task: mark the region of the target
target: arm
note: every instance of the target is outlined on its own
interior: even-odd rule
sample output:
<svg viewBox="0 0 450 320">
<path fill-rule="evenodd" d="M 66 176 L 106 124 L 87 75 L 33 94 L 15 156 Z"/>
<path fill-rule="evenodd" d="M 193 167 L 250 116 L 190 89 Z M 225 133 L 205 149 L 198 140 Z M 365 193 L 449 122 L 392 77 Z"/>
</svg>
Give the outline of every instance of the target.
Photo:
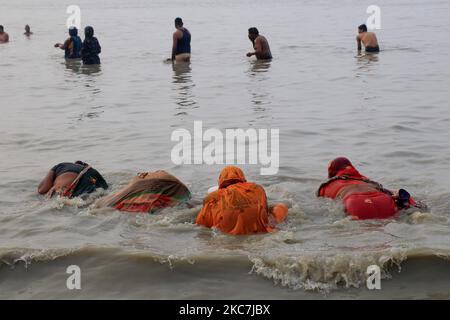
<svg viewBox="0 0 450 320">
<path fill-rule="evenodd" d="M 262 43 L 260 38 L 259 37 L 255 39 L 254 46 L 255 51 L 247 53 L 247 56 L 250 57 L 254 55 L 256 55 L 257 56 L 262 54 Z"/>
<path fill-rule="evenodd" d="M 64 50 L 69 47 L 70 43 L 70 38 L 68 39 L 64 42 L 64 44 L 59 43 L 55 44 L 55 48 L 59 48 L 63 50 Z"/>
<path fill-rule="evenodd" d="M 177 47 L 177 43 L 179 38 L 179 31 L 177 30 L 173 35 L 173 40 L 172 51 L 171 60 L 174 61 L 175 59 Z"/>
<path fill-rule="evenodd" d="M 361 41 L 361 37 L 360 39 L 359 34 L 356 38 L 357 42 L 357 46 L 359 52 L 360 51 L 362 50 Z"/>
<path fill-rule="evenodd" d="M 50 170 L 43 180 L 41 182 L 38 187 L 38 193 L 42 195 L 46 194 L 46 193 L 52 188 L 55 177 L 55 175 L 54 171 Z"/>
</svg>

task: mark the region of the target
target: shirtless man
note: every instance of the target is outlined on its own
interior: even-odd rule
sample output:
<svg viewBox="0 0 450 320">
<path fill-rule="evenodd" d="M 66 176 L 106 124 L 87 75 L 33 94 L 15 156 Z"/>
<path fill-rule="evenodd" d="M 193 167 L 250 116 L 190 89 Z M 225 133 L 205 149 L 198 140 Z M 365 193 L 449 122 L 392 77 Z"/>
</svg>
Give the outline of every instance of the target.
<svg viewBox="0 0 450 320">
<path fill-rule="evenodd" d="M 372 32 L 368 32 L 367 29 L 367 25 L 363 24 L 358 27 L 358 34 L 356 38 L 357 42 L 358 50 L 359 53 L 362 49 L 361 42 L 364 46 L 366 52 L 375 53 L 379 52 L 380 51 L 376 35 Z"/>
<path fill-rule="evenodd" d="M 26 25 L 25 27 L 25 31 L 24 35 L 28 37 L 32 35 L 33 33 L 33 31 L 32 33 L 29 25 Z"/>
<path fill-rule="evenodd" d="M 247 53 L 247 57 L 251 57 L 251 56 L 255 55 L 258 60 L 263 60 L 272 59 L 272 55 L 270 49 L 267 39 L 264 36 L 260 35 L 258 29 L 254 27 L 248 29 L 248 36 L 253 45 L 255 51 Z"/>
<path fill-rule="evenodd" d="M 5 43 L 9 41 L 9 37 L 8 33 L 4 32 L 4 28 L 1 24 L 0 27 L 0 43 Z"/>
</svg>

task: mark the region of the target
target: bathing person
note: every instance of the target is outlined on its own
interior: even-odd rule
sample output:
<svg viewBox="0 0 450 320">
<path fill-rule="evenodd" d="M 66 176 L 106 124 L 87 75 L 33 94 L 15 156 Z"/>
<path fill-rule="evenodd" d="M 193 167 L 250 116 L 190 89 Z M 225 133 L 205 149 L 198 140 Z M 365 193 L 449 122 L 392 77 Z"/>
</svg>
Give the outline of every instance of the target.
<svg viewBox="0 0 450 320">
<path fill-rule="evenodd" d="M 264 233 L 273 231 L 276 224 L 284 221 L 287 215 L 288 209 L 285 205 L 279 204 L 272 208 L 268 206 L 266 194 L 263 188 L 257 184 L 246 181 L 244 174 L 240 168 L 232 166 L 228 166 L 223 169 L 218 180 L 218 190 L 211 193 L 204 199 L 203 206 L 196 219 L 196 223 L 210 228 L 214 227 L 225 233 L 237 235 Z"/>
<path fill-rule="evenodd" d="M 167 60 L 181 62 L 189 62 L 191 55 L 191 33 L 183 26 L 183 22 L 181 18 L 177 17 L 174 22 L 176 30 L 173 34 L 173 38 L 172 53 L 171 58 Z"/>
<path fill-rule="evenodd" d="M 78 31 L 76 27 L 73 26 L 69 28 L 69 33 L 70 37 L 62 44 L 60 43 L 54 44 L 55 48 L 59 48 L 63 50 L 65 50 L 65 58 L 68 59 L 78 59 L 81 57 L 81 53 L 82 43 L 81 39 L 78 35 Z"/>
<path fill-rule="evenodd" d="M 81 196 L 81 195 L 91 193 L 98 188 L 102 188 L 106 190 L 108 186 L 106 182 L 99 172 L 86 163 L 79 161 L 72 163 L 60 163 L 54 166 L 38 186 L 38 193 L 50 197 L 56 193 L 62 196 L 69 197 L 69 198 Z"/>
<path fill-rule="evenodd" d="M 248 37 L 252 43 L 255 51 L 247 53 L 247 57 L 251 57 L 251 56 L 255 55 L 258 60 L 263 60 L 272 59 L 272 55 L 270 49 L 267 39 L 264 36 L 260 35 L 258 29 L 254 27 L 248 29 Z"/>
<path fill-rule="evenodd" d="M 395 215 L 398 211 L 412 207 L 420 208 L 422 206 L 414 200 L 406 190 L 402 189 L 395 192 L 385 189 L 382 185 L 367 178 L 359 173 L 348 159 L 343 157 L 339 157 L 330 162 L 328 168 L 328 176 L 329 180 L 322 184 L 317 191 L 317 196 L 341 200 L 344 206 L 346 213 L 352 216 L 356 219 L 382 219 L 389 218 Z"/>
<path fill-rule="evenodd" d="M 99 55 L 101 52 L 101 47 L 96 37 L 94 37 L 94 30 L 91 26 L 87 26 L 84 31 L 85 33 L 85 39 L 82 46 L 81 52 L 81 56 L 82 60 L 85 65 L 96 65 L 100 64 L 100 60 Z"/>
<path fill-rule="evenodd" d="M 31 31 L 30 26 L 27 24 L 25 27 L 25 31 L 24 35 L 28 37 L 32 35 L 34 33 L 32 32 Z"/>
<path fill-rule="evenodd" d="M 8 33 L 4 32 L 4 29 L 3 25 L 0 25 L 0 43 L 4 43 L 9 42 L 9 37 Z"/>
<path fill-rule="evenodd" d="M 114 194 L 105 197 L 98 200 L 95 205 L 97 208 L 106 207 L 113 207 L 121 211 L 140 213 L 154 213 L 166 207 L 172 207 L 183 204 L 189 205 L 191 194 L 187 187 L 178 179 L 165 171 L 161 170 L 153 172 L 140 173 L 130 181 L 128 185 Z"/>
<path fill-rule="evenodd" d="M 364 23 L 358 27 L 358 34 L 356 38 L 357 42 L 358 53 L 362 50 L 361 42 L 365 47 L 365 51 L 371 53 L 376 53 L 380 51 L 377 38 L 374 32 L 369 32 L 367 31 L 367 27 Z"/>
</svg>

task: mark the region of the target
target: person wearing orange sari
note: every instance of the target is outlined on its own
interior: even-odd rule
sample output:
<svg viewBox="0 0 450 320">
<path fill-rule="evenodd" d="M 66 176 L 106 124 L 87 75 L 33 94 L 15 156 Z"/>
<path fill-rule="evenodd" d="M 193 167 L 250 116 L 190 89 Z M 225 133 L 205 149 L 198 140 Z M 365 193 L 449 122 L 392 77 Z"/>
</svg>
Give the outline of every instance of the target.
<svg viewBox="0 0 450 320">
<path fill-rule="evenodd" d="M 234 235 L 243 235 L 272 232 L 275 228 L 275 225 L 284 221 L 287 215 L 288 209 L 284 204 L 278 204 L 272 208 L 268 206 L 266 194 L 263 188 L 255 183 L 247 182 L 243 172 L 239 167 L 229 166 L 223 169 L 218 180 L 218 190 L 211 193 L 204 199 L 203 206 L 197 217 L 196 224 L 212 228 L 216 228 L 222 232 Z"/>
<path fill-rule="evenodd" d="M 392 217 L 401 210 L 413 207 L 422 208 L 424 206 L 414 200 L 406 190 L 400 189 L 395 192 L 386 189 L 380 184 L 360 174 L 348 159 L 344 157 L 339 157 L 330 162 L 328 168 L 328 180 L 320 186 L 317 192 L 317 197 L 324 197 L 341 200 L 344 206 L 344 210 L 355 219 L 383 219 Z"/>
</svg>

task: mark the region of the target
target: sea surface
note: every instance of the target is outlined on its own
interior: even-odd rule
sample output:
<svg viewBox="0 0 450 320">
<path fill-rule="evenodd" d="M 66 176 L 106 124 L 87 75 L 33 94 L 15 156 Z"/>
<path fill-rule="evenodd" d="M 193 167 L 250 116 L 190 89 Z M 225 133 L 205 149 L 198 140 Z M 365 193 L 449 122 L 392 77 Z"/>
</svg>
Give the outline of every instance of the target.
<svg viewBox="0 0 450 320">
<path fill-rule="evenodd" d="M 0 0 L 0 23 L 10 35 L 11 42 L 0 46 L 0 299 L 128 299 L 450 299 L 450 46 L 449 1 L 434 0 L 356 1 L 295 0 L 165 1 L 117 1 Z M 194 121 L 202 121 L 204 128 L 280 129 L 279 172 L 268 177 L 260 174 L 261 165 L 242 165 L 248 179 L 264 186 L 271 203 L 284 202 L 290 205 L 289 217 L 275 233 L 251 236 L 231 236 L 193 224 L 201 205 L 191 209 L 167 209 L 155 215 L 123 214 L 111 209 L 93 209 L 94 200 L 124 186 L 138 172 L 166 169 L 186 183 L 199 202 L 216 182 L 223 165 L 175 165 L 171 158 L 171 134 L 177 129 L 193 130 Z M 405 188 L 430 208 L 427 212 L 405 212 L 392 219 L 376 221 L 355 221 L 346 217 L 339 203 L 314 197 L 316 189 L 326 178 L 328 161 L 337 156 L 347 156 L 363 174 L 391 189 Z M 37 194 L 37 185 L 52 166 L 62 161 L 86 160 L 103 174 L 112 187 L 83 199 L 45 199 Z M 65 63 L 62 51 L 52 46 L 67 39 L 66 8 L 74 3 L 81 8 L 81 26 L 92 25 L 103 49 L 100 68 L 85 68 L 77 62 Z M 382 53 L 356 58 L 356 27 L 367 20 L 366 8 L 374 3 L 381 8 L 381 30 L 376 30 Z M 174 17 L 181 16 L 192 35 L 192 63 L 174 65 L 163 62 L 170 56 Z M 244 55 L 252 49 L 246 30 L 254 25 L 268 38 L 274 58 L 271 62 L 258 63 Z M 367 269 L 371 265 L 381 266 L 381 290 L 366 289 Z M 68 290 L 66 268 L 72 264 L 81 268 L 81 290 Z M 23 35 L 24 24 L 29 24 L 34 34 L 29 39 Z"/>
</svg>

